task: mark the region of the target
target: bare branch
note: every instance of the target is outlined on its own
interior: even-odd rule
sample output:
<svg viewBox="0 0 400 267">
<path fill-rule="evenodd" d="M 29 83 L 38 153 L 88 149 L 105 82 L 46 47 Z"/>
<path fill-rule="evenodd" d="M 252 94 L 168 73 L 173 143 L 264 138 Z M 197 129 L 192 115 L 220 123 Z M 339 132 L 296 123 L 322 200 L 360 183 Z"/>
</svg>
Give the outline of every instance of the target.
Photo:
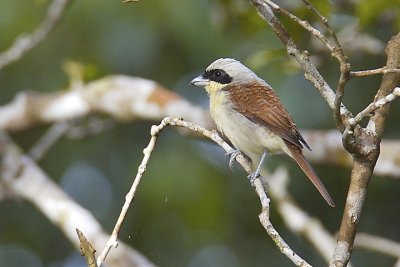
<svg viewBox="0 0 400 267">
<path fill-rule="evenodd" d="M 389 69 L 385 67 L 380 68 L 371 70 L 359 71 L 351 71 L 350 74 L 351 77 L 363 77 L 380 74 L 393 73 L 400 73 L 400 69 Z"/>
<path fill-rule="evenodd" d="M 44 40 L 48 35 L 54 28 L 61 17 L 69 0 L 53 0 L 48 9 L 46 18 L 42 22 L 39 26 L 32 34 L 28 35 L 23 35 L 19 36 L 8 50 L 0 54 L 0 70 L 9 64 L 14 62 L 18 60 Z"/>
<path fill-rule="evenodd" d="M 320 31 L 315 28 L 307 21 L 301 19 L 273 2 L 269 0 L 265 0 L 265 2 L 269 5 L 277 12 L 279 12 L 285 15 L 290 18 L 295 22 L 297 23 L 306 30 L 316 37 L 327 47 L 330 52 L 333 52 L 335 47 L 330 43 L 329 39 L 324 36 Z"/>
<path fill-rule="evenodd" d="M 386 120 L 388 116 L 390 103 L 388 103 L 380 108 L 375 110 L 375 114 L 370 118 L 367 128 L 355 127 L 354 132 L 344 132 L 343 143 L 346 149 L 355 156 L 345 208 L 338 236 L 337 244 L 329 267 L 346 266 L 350 258 L 357 229 L 365 199 L 368 185 L 370 179 L 380 152 L 380 141 L 383 133 Z M 400 68 L 400 33 L 390 39 L 386 48 L 387 58 L 387 63 L 386 67 L 389 69 L 396 69 Z M 391 94 L 400 80 L 400 73 L 386 73 L 383 77 L 380 87 L 375 97 L 375 101 L 383 98 Z"/>
<path fill-rule="evenodd" d="M 157 139 L 158 134 L 163 128 L 170 123 L 164 119 L 159 126 L 153 126 L 151 130 L 151 138 L 149 143 L 147 147 L 143 151 L 144 156 L 141 163 L 138 168 L 138 171 L 131 187 L 125 198 L 125 201 L 109 240 L 106 245 L 106 246 L 98 257 L 97 262 L 98 266 L 101 266 L 110 250 L 113 246 L 117 247 L 118 243 L 117 242 L 118 235 L 123 223 L 131 202 L 132 202 L 138 186 L 145 171 L 152 152 L 154 150 Z"/>
<path fill-rule="evenodd" d="M 355 160 L 352 170 L 348 196 L 347 196 L 345 209 L 343 215 L 337 242 L 332 259 L 329 266 L 332 267 L 347 266 L 352 251 L 354 239 L 356 234 L 356 227 L 359 222 L 362 209 L 365 200 L 369 179 L 372 174 L 373 166 L 374 162 L 365 163 Z"/>
<path fill-rule="evenodd" d="M 275 243 L 283 255 L 287 257 L 293 262 L 295 266 L 311 267 L 312 266 L 294 252 L 284 240 L 273 226 L 270 220 L 270 211 L 269 213 L 270 208 L 269 203 L 270 201 L 265 192 L 265 190 L 261 180 L 257 178 L 254 182 L 255 189 L 260 199 L 262 206 L 262 212 L 258 215 L 261 223 L 268 234 L 272 239 Z"/>
<path fill-rule="evenodd" d="M 71 123 L 63 121 L 65 122 L 58 122 L 52 125 L 36 144 L 30 149 L 29 153 L 33 160 L 35 161 L 39 161 L 54 144 L 64 135 L 69 128 Z"/>
<path fill-rule="evenodd" d="M 207 126 L 213 125 L 208 112 L 184 99 L 177 94 L 168 90 L 159 84 L 153 81 L 135 77 L 118 75 L 116 76 L 108 76 L 84 85 L 80 88 L 72 90 L 56 92 L 51 94 L 27 93 L 19 93 L 11 103 L 0 107 L 0 129 L 11 131 L 20 130 L 34 125 L 59 121 L 76 118 L 90 114 L 99 113 L 106 114 L 120 121 L 132 121 L 136 119 L 156 120 L 168 116 L 182 116 L 182 110 L 191 110 L 191 112 L 187 112 L 185 118 L 189 120 L 198 122 L 200 125 Z"/>
<path fill-rule="evenodd" d="M 292 39 L 284 27 L 279 21 L 271 9 L 271 7 L 263 0 L 248 0 L 257 9 L 258 13 L 271 27 L 275 32 L 282 42 L 286 47 L 287 53 L 295 58 L 298 62 L 300 67 L 304 70 L 305 74 L 305 78 L 311 82 L 314 86 L 321 94 L 332 110 L 335 110 L 335 100 L 336 96 L 332 89 L 326 82 L 314 65 L 311 62 L 308 52 L 301 52 L 294 43 Z M 342 103 L 340 106 L 340 114 L 346 118 L 351 117 L 351 114 Z"/>
<path fill-rule="evenodd" d="M 112 118 L 105 118 L 101 117 L 99 118 L 95 116 L 90 116 L 89 120 L 84 120 L 82 123 L 75 121 L 70 126 L 65 133 L 65 137 L 72 139 L 81 139 L 93 136 L 112 129 L 117 125 L 116 121 Z"/>
<path fill-rule="evenodd" d="M 94 247 L 103 247 L 110 236 L 108 235 L 90 212 L 79 205 L 75 202 L 49 177 L 42 171 L 30 157 L 22 154 L 20 150 L 10 139 L 5 133 L 0 132 L 0 185 L 3 185 L 8 194 L 27 201 L 31 203 L 58 228 L 62 231 L 67 239 L 79 250 L 79 241 L 76 236 L 76 228 L 82 229 L 86 236 L 92 243 Z M 111 266 L 118 266 L 122 267 L 129 266 L 153 267 L 154 265 L 146 258 L 138 252 L 126 245 L 121 243 L 118 250 L 109 255 L 107 262 Z"/>
<path fill-rule="evenodd" d="M 342 139 L 342 135 L 336 130 L 319 131 L 301 130 L 302 134 L 305 139 L 312 149 L 312 151 L 304 151 L 305 157 L 313 163 L 320 164 L 326 164 L 334 166 L 341 166 L 351 168 L 353 163 L 353 157 L 343 148 Z M 381 141 L 380 155 L 378 160 L 374 169 L 374 175 L 386 176 L 386 178 L 390 177 L 396 179 L 400 179 L 400 152 L 400 140 L 384 140 Z"/>
<path fill-rule="evenodd" d="M 333 237 L 317 218 L 312 217 L 300 208 L 292 199 L 287 190 L 289 179 L 288 174 L 286 169 L 280 167 L 268 177 L 268 191 L 276 204 L 275 207 L 283 219 L 287 227 L 293 232 L 304 237 L 308 241 L 312 244 L 315 249 L 320 253 L 327 262 L 329 261 L 335 246 L 335 241 Z"/>
<path fill-rule="evenodd" d="M 322 14 L 307 0 L 303 0 L 306 6 L 311 10 L 318 16 L 325 26 L 332 37 L 335 43 L 335 45 L 331 51 L 332 56 L 336 58 L 339 61 L 341 74 L 339 80 L 336 90 L 336 95 L 334 103 L 333 115 L 338 129 L 343 132 L 345 128 L 345 124 L 341 115 L 340 109 L 342 104 L 344 95 L 345 87 L 347 83 L 350 78 L 351 67 L 339 41 L 335 32 L 330 25 L 326 17 L 322 16 Z"/>
<path fill-rule="evenodd" d="M 349 75 L 350 71 L 350 64 L 346 63 L 342 63 L 341 61 L 341 73 L 337 87 L 336 92 L 336 96 L 334 101 L 334 105 L 335 107 L 333 110 L 333 114 L 335 122 L 339 131 L 343 132 L 345 128 L 345 124 L 343 120 L 341 115 L 340 108 L 342 104 L 344 96 L 345 87 L 350 77 Z"/>
<path fill-rule="evenodd" d="M 82 256 L 84 256 L 87 262 L 88 267 L 98 267 L 98 265 L 96 263 L 95 255 L 94 255 L 96 251 L 91 244 L 86 238 L 82 232 L 78 229 L 76 229 L 77 234 L 80 242 L 80 252 Z"/>
<path fill-rule="evenodd" d="M 382 254 L 391 256 L 399 259 L 400 257 L 400 244 L 397 242 L 384 238 L 364 233 L 358 233 L 356 237 L 354 242 L 354 246 L 378 252 Z"/>
<path fill-rule="evenodd" d="M 279 6 L 273 2 L 268 0 L 263 1 L 270 6 L 275 10 L 282 13 L 290 18 L 316 37 L 320 40 L 331 53 L 331 55 L 339 61 L 341 73 L 336 92 L 333 105 L 331 107 L 333 111 L 335 121 L 338 128 L 342 133 L 345 128 L 342 116 L 341 115 L 341 107 L 344 94 L 345 87 L 347 83 L 350 78 L 350 72 L 351 68 L 347 57 L 344 53 L 340 43 L 337 37 L 335 32 L 329 24 L 327 19 L 307 0 L 303 0 L 306 6 L 316 14 L 321 20 L 334 40 L 335 44 L 336 45 L 332 45 L 328 39 L 319 31 L 310 25 L 311 24 L 307 21 L 302 20 L 288 11 Z M 279 24 L 279 22 L 275 22 L 274 24 L 269 24 L 273 27 Z M 281 35 L 284 30 L 283 25 L 279 31 Z M 345 119 L 349 118 L 347 115 Z M 314 83 L 314 86 L 318 87 Z"/>
<path fill-rule="evenodd" d="M 177 118 L 167 117 L 162 120 L 160 124 L 151 128 L 151 138 L 149 144 L 143 151 L 144 157 L 138 169 L 137 174 L 130 190 L 126 196 L 126 200 L 112 234 L 106 246 L 97 261 L 99 267 L 106 257 L 111 248 L 117 244 L 118 233 L 122 224 L 128 208 L 134 197 L 138 185 L 142 177 L 151 154 L 154 149 L 157 138 L 159 134 L 165 127 L 170 125 L 174 126 L 183 127 L 191 131 L 201 134 L 210 139 L 222 147 L 226 151 L 230 151 L 233 149 L 214 131 L 209 131 L 202 127 L 193 123 Z M 259 217 L 261 222 L 265 229 L 282 253 L 286 256 L 297 266 L 310 266 L 306 261 L 296 254 L 282 238 L 272 225 L 269 219 L 269 199 L 265 192 L 262 182 L 259 178 L 256 178 L 254 182 L 255 189 L 260 199 L 262 207 L 262 211 Z M 249 174 L 251 171 L 251 164 L 243 156 L 239 155 L 236 159 Z"/>
<path fill-rule="evenodd" d="M 83 138 L 111 128 L 117 123 L 113 120 L 118 120 L 124 114 L 124 123 L 141 118 L 145 120 L 160 120 L 166 116 L 176 115 L 192 121 L 207 128 L 215 127 L 207 110 L 194 105 L 180 96 L 166 89 L 158 90 L 159 86 L 156 82 L 149 81 L 149 85 L 140 79 L 123 76 L 110 76 L 99 80 L 89 83 L 76 93 L 82 102 L 95 103 L 88 111 L 82 112 L 81 106 L 73 103 L 70 91 L 46 94 L 30 93 L 22 93 L 12 102 L 0 108 L 0 128 L 10 131 L 21 129 L 46 122 L 46 115 L 42 107 L 56 107 L 48 112 L 47 116 L 52 116 L 52 122 L 61 123 L 66 119 L 71 119 L 86 115 L 92 116 L 85 124 L 79 126 L 79 121 L 70 126 L 64 136 L 70 138 Z M 340 166 L 351 166 L 352 158 L 343 148 L 341 135 L 335 131 L 312 131 L 302 130 L 302 134 L 313 149 L 312 153 L 304 151 L 308 159 L 315 163 L 329 164 Z M 373 174 L 387 176 L 400 179 L 400 155 L 392 150 L 400 145 L 398 141 L 382 140 L 381 153 Z M 93 116 L 98 111 L 108 112 L 110 118 L 100 119 Z M 57 111 L 57 104 L 69 101 L 70 105 L 65 105 Z M 131 93 L 124 97 L 125 89 Z M 152 108 L 152 114 L 145 111 Z M 120 97 L 124 102 L 117 101 Z M 82 91 L 88 92 L 85 96 Z M 127 81 L 122 83 L 119 79 Z M 108 97 L 108 101 L 102 100 Z M 114 100 L 109 99 L 112 95 Z"/>
<path fill-rule="evenodd" d="M 364 118 L 368 116 L 372 116 L 375 111 L 380 108 L 396 99 L 396 98 L 400 96 L 400 87 L 396 87 L 393 91 L 393 92 L 388 95 L 387 96 L 376 101 L 368 105 L 364 110 L 357 114 L 354 118 L 350 118 L 348 122 L 348 127 L 346 128 L 346 132 L 353 131 L 355 126 L 359 124 Z"/>
<path fill-rule="evenodd" d="M 371 119 L 367 129 L 358 128 L 355 134 L 351 131 L 344 131 L 343 143 L 345 147 L 353 156 L 354 162 L 348 196 L 337 242 L 330 266 L 346 266 L 349 262 L 357 227 L 367 190 L 367 186 L 373 171 L 379 155 L 379 149 L 380 139 L 384 129 L 384 124 L 388 111 L 388 100 L 395 97 L 390 97 L 384 101 L 378 102 L 379 105 L 385 105 L 376 111 L 378 105 L 374 105 L 376 113 Z M 294 44 L 290 36 L 282 25 L 275 16 L 266 1 L 256 0 L 249 0 L 256 8 L 260 16 L 266 20 L 286 47 L 289 55 L 293 55 L 303 68 L 305 72 L 305 77 L 311 81 L 324 97 L 333 112 L 335 121 L 339 130 L 343 132 L 348 124 L 348 120 L 353 117 L 351 113 L 346 110 L 342 102 L 344 95 L 345 87 L 350 77 L 351 69 L 347 59 L 335 34 L 325 18 L 313 7 L 309 1 L 304 0 L 305 4 L 319 16 L 334 38 L 335 44 L 335 51 L 331 54 L 339 59 L 341 75 L 339 81 L 335 94 L 320 75 L 316 69 L 309 62 L 308 53 L 301 53 Z M 387 47 L 388 58 L 387 69 L 399 69 L 400 42 L 392 40 Z M 383 98 L 389 95 L 400 79 L 393 76 L 389 80 L 387 75 L 394 75 L 394 73 L 388 73 L 384 75 L 381 88 L 375 98 L 375 103 L 379 99 Z"/>
<path fill-rule="evenodd" d="M 331 50 L 330 50 L 333 54 L 331 55 L 338 59 L 341 65 L 347 62 L 347 58 L 344 53 L 344 52 L 335 32 L 330 25 L 327 18 L 322 15 L 319 11 L 319 10 L 314 7 L 308 0 L 303 0 L 304 4 L 305 2 L 306 7 L 313 11 L 320 19 L 323 23 L 332 37 L 335 43 L 335 47 Z"/>
</svg>

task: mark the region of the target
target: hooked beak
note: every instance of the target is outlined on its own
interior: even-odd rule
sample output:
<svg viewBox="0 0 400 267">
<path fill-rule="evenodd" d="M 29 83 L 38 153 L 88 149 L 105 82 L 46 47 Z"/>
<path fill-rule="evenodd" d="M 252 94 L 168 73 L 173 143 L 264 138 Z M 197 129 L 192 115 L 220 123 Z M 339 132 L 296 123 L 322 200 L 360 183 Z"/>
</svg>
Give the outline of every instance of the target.
<svg viewBox="0 0 400 267">
<path fill-rule="evenodd" d="M 195 78 L 191 81 L 191 84 L 197 86 L 203 86 L 203 87 L 207 85 L 211 81 L 208 79 L 206 79 L 201 75 Z"/>
</svg>

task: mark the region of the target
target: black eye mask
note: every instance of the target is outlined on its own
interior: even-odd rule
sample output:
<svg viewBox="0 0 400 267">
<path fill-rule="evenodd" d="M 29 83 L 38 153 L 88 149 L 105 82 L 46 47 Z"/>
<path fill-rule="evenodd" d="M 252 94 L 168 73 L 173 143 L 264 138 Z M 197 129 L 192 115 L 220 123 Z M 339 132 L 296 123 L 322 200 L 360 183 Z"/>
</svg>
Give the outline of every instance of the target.
<svg viewBox="0 0 400 267">
<path fill-rule="evenodd" d="M 202 77 L 209 80 L 214 81 L 221 84 L 228 84 L 232 82 L 232 77 L 224 71 L 220 69 L 216 69 L 212 70 L 209 70 L 203 73 Z"/>
</svg>

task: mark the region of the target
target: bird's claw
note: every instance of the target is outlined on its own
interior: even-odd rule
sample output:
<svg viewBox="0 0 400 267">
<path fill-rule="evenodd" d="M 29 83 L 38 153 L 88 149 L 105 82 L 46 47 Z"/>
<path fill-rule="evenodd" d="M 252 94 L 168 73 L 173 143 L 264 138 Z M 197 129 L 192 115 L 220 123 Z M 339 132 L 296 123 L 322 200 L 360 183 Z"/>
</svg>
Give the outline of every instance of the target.
<svg viewBox="0 0 400 267">
<path fill-rule="evenodd" d="M 234 161 L 239 154 L 241 154 L 240 150 L 236 149 L 237 150 L 232 150 L 228 151 L 225 155 L 230 157 L 229 162 L 229 166 L 231 170 L 233 167 L 233 165 Z"/>
<path fill-rule="evenodd" d="M 247 176 L 247 177 L 249 180 L 252 186 L 254 186 L 254 182 L 256 178 L 260 178 L 261 177 L 259 172 L 256 171 L 252 173 Z"/>
<path fill-rule="evenodd" d="M 269 153 L 267 149 L 264 149 L 264 152 L 257 167 L 255 171 L 249 175 L 248 174 L 248 179 L 249 179 L 252 186 L 254 186 L 254 183 L 255 179 L 261 177 L 260 173 L 261 171 L 262 165 L 265 159 L 268 155 L 268 153 Z"/>
</svg>

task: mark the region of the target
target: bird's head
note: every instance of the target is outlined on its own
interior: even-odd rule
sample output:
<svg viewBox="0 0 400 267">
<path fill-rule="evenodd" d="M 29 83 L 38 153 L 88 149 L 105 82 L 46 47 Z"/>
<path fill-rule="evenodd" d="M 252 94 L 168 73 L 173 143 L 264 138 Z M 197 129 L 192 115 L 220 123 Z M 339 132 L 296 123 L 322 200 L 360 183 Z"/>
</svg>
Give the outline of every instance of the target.
<svg viewBox="0 0 400 267">
<path fill-rule="evenodd" d="M 260 81 L 256 74 L 245 66 L 240 62 L 234 59 L 230 58 L 220 58 L 211 63 L 206 69 L 204 73 L 191 81 L 191 84 L 198 86 L 204 86 L 209 95 L 217 92 L 228 86 L 235 84 L 245 84 L 256 81 Z"/>
</svg>

